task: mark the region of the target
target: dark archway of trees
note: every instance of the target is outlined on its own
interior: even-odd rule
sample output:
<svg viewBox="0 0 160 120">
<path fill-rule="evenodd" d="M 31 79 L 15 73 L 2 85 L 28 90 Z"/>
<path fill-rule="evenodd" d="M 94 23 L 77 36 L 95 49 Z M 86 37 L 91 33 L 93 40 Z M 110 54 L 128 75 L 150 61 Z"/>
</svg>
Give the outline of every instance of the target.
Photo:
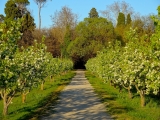
<svg viewBox="0 0 160 120">
<path fill-rule="evenodd" d="M 85 66 L 86 62 L 81 58 L 80 58 L 76 61 L 74 61 L 74 69 L 86 69 Z"/>
</svg>

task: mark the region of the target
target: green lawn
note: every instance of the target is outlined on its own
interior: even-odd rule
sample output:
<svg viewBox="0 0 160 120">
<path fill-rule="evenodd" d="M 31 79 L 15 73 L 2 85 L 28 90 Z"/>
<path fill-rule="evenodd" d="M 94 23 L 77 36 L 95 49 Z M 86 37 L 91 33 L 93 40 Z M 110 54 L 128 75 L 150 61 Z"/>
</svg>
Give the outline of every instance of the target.
<svg viewBox="0 0 160 120">
<path fill-rule="evenodd" d="M 121 94 L 116 88 L 115 88 L 108 83 L 104 83 L 103 80 L 100 79 L 88 72 L 86 72 L 86 76 L 89 80 L 89 81 L 92 85 L 94 87 L 95 91 L 101 99 L 101 100 L 106 106 L 107 111 L 112 115 L 114 119 L 121 120 L 160 120 L 160 100 L 154 96 L 148 96 L 146 97 L 146 101 L 147 103 L 145 107 L 140 107 L 140 100 L 139 95 L 135 93 L 133 99 L 129 99 L 128 94 L 126 90 L 122 90 Z"/>
<path fill-rule="evenodd" d="M 38 116 L 42 114 L 47 108 L 51 103 L 54 104 L 56 104 L 56 100 L 58 99 L 58 96 L 60 92 L 64 87 L 66 85 L 70 82 L 71 78 L 76 74 L 73 72 L 69 72 L 65 74 L 60 76 L 56 76 L 53 81 L 51 81 L 47 78 L 45 83 L 44 86 L 44 91 L 40 90 L 40 87 L 36 88 L 30 92 L 27 96 L 26 101 L 27 102 L 23 103 L 22 104 L 21 97 L 20 93 L 16 95 L 16 96 L 13 100 L 11 105 L 9 107 L 9 114 L 6 116 L 8 117 L 3 118 L 1 114 L 0 115 L 0 120 L 27 120 L 32 118 L 33 119 L 38 119 Z M 0 114 L 1 112 L 2 114 L 2 106 L 3 108 L 2 100 L 0 100 Z"/>
</svg>

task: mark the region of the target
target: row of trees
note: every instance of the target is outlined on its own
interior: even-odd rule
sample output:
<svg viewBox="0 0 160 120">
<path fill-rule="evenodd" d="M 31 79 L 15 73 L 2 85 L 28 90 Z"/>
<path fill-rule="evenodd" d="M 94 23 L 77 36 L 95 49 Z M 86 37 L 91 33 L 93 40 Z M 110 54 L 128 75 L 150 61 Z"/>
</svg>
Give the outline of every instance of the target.
<svg viewBox="0 0 160 120">
<path fill-rule="evenodd" d="M 84 63 L 90 58 L 96 56 L 97 51 L 100 51 L 104 47 L 108 46 L 108 42 L 119 40 L 124 46 L 127 41 L 125 38 L 125 31 L 129 30 L 130 27 L 137 28 L 138 33 L 143 41 L 146 33 L 150 36 L 144 40 L 149 41 L 151 36 L 154 31 L 154 27 L 153 22 L 149 17 L 142 17 L 134 12 L 132 7 L 131 7 L 125 2 L 115 2 L 109 6 L 107 6 L 106 10 L 100 12 L 103 17 L 100 17 L 99 13 L 97 12 L 96 8 L 92 8 L 89 13 L 89 16 L 82 21 L 78 23 L 78 15 L 73 13 L 71 9 L 66 6 L 62 7 L 61 11 L 55 11 L 55 13 L 50 17 L 53 22 L 53 26 L 50 28 L 45 28 L 41 29 L 39 23 L 39 28 L 35 30 L 34 18 L 30 14 L 30 12 L 25 8 L 29 4 L 28 0 L 9 0 L 6 4 L 5 12 L 6 16 L 0 16 L 0 20 L 5 22 L 10 20 L 14 20 L 18 18 L 25 17 L 23 25 L 23 30 L 20 32 L 24 34 L 21 39 L 23 39 L 18 42 L 19 46 L 24 46 L 25 48 L 33 44 L 35 39 L 40 42 L 43 35 L 47 36 L 46 37 L 45 43 L 47 46 L 47 51 L 51 52 L 54 57 L 71 57 L 75 63 L 80 60 Z M 40 13 L 41 9 L 47 1 L 45 0 L 34 0 L 39 7 L 39 19 L 40 17 Z M 9 12 L 13 10 L 13 13 Z"/>
<path fill-rule="evenodd" d="M 107 46 L 108 46 L 108 42 L 113 42 L 117 41 L 117 40 L 121 42 L 124 47 L 127 42 L 126 38 L 125 40 L 125 34 L 123 34 L 131 28 L 129 27 L 137 28 L 137 31 L 140 36 L 142 41 L 144 40 L 145 35 L 145 33 L 149 35 L 147 39 L 145 39 L 145 41 L 149 41 L 151 35 L 154 31 L 154 24 L 152 20 L 147 16 L 142 18 L 139 14 L 135 15 L 132 8 L 126 3 L 125 2 L 119 3 L 121 2 L 115 2 L 112 6 L 108 6 L 108 8 L 112 8 L 112 11 L 104 10 L 107 12 L 113 14 L 115 14 L 117 23 L 116 21 L 115 23 L 112 18 L 111 20 L 108 16 L 106 19 L 107 14 L 103 14 L 104 17 L 100 17 L 100 16 L 97 11 L 96 8 L 92 8 L 89 13 L 89 16 L 82 21 L 78 22 L 77 21 L 78 15 L 73 13 L 72 14 L 72 10 L 65 6 L 59 11 L 56 11 L 54 15 L 52 17 L 53 23 L 53 27 L 48 30 L 46 29 L 48 36 L 52 37 L 52 41 L 49 37 L 48 41 L 51 41 L 55 45 L 52 50 L 50 49 L 55 56 L 67 57 L 71 57 L 75 63 L 80 60 L 84 62 L 85 63 L 88 59 L 93 57 L 96 56 L 97 52 L 98 51 Z M 120 6 L 118 8 L 114 7 L 116 6 Z M 105 11 L 101 11 L 102 14 Z"/>
<path fill-rule="evenodd" d="M 119 86 L 117 87 L 121 89 L 123 88 L 128 90 L 129 96 L 131 98 L 133 97 L 132 93 L 135 89 L 139 94 L 141 99 L 141 107 L 145 106 L 145 96 L 148 95 L 156 95 L 160 94 L 160 63 L 159 65 L 160 57 L 160 24 L 159 26 L 160 19 L 159 21 L 160 15 L 160 5 L 158 8 L 158 16 L 152 16 L 153 21 L 154 20 L 156 26 L 155 32 L 150 38 L 150 42 L 144 40 L 150 36 L 146 34 L 144 39 L 142 42 L 140 34 L 138 33 L 138 29 L 129 28 L 131 29 L 125 32 L 125 39 L 128 41 L 124 47 L 123 48 L 120 42 L 113 43 L 115 44 L 111 43 L 110 44 L 107 48 L 100 52 L 98 54 L 96 57 L 89 60 L 88 61 L 86 65 L 87 70 L 91 71 L 92 72 L 102 78 L 105 82 L 109 82 L 114 86 Z"/>
<path fill-rule="evenodd" d="M 89 13 L 89 17 L 78 23 L 78 15 L 73 13 L 71 9 L 65 6 L 60 11 L 56 11 L 54 15 L 50 18 L 53 20 L 53 27 L 49 29 L 35 29 L 34 19 L 26 8 L 29 4 L 29 0 L 9 0 L 6 4 L 5 12 L 6 16 L 1 15 L 0 18 L 0 72 L 0 92 L 4 105 L 3 115 L 7 114 L 7 109 L 18 89 L 21 90 L 24 96 L 28 93 L 29 89 L 39 82 L 43 86 L 45 77 L 50 75 L 57 74 L 65 70 L 70 69 L 73 65 L 70 60 L 65 60 L 51 57 L 70 58 L 75 62 L 80 61 L 84 63 L 88 60 L 87 69 L 94 71 L 106 80 L 110 80 L 114 84 L 119 84 L 124 87 L 128 88 L 129 92 L 134 86 L 140 94 L 144 100 L 144 93 L 157 93 L 159 89 L 159 82 L 157 82 L 159 74 L 159 54 L 159 18 L 154 16 L 154 22 L 150 18 L 144 17 L 137 17 L 133 19 L 133 13 L 129 6 L 124 2 L 120 3 L 116 2 L 108 8 L 110 8 L 111 12 L 106 10 L 106 12 L 102 11 L 104 13 L 114 13 L 116 17 L 117 21 L 116 23 L 109 18 L 100 17 L 95 7 Z M 42 41 L 43 35 L 45 35 L 45 46 Z M 40 10 L 43 6 L 43 1 L 40 1 Z M 105 49 L 107 50 L 100 52 L 97 56 L 97 52 L 102 50 Z M 88 59 L 96 57 L 93 61 Z M 157 25 L 155 29 L 153 23 Z M 33 42 L 35 38 L 38 42 Z M 98 66 L 94 66 L 96 62 Z M 160 7 L 157 8 L 160 12 Z M 142 106 L 145 104 L 142 101 Z"/>
<path fill-rule="evenodd" d="M 51 42 L 53 41 L 52 36 L 49 36 L 48 31 L 41 31 L 39 25 L 39 30 L 42 35 L 38 36 L 38 42 L 34 40 L 36 37 L 38 30 L 34 31 L 35 27 L 34 19 L 30 13 L 27 9 L 27 5 L 29 5 L 29 0 L 8 0 L 6 4 L 4 9 L 6 16 L 0 15 L 0 74 L 0 98 L 3 102 L 3 116 L 7 115 L 8 111 L 8 108 L 12 101 L 12 100 L 19 91 L 22 95 L 22 101 L 24 104 L 27 95 L 32 89 L 40 84 L 41 86 L 41 90 L 43 90 L 45 78 L 49 76 L 52 78 L 52 76 L 57 75 L 61 73 L 73 69 L 73 63 L 71 60 L 67 59 L 54 58 L 50 52 L 47 52 L 47 48 L 46 43 L 50 48 L 49 44 L 53 47 L 56 44 L 50 44 L 48 41 L 44 42 L 46 38 L 51 37 Z M 39 12 L 47 0 L 35 0 L 39 7 Z M 44 32 L 46 37 L 44 37 Z"/>
<path fill-rule="evenodd" d="M 17 43 L 18 39 L 19 41 L 22 35 L 20 31 L 21 29 L 21 25 L 24 21 L 25 17 L 24 19 L 19 19 L 16 21 L 10 21 L 10 27 L 8 27 L 6 23 L 0 24 L 0 78 L 0 94 L 3 101 L 3 115 L 6 115 L 8 111 L 8 108 L 13 99 L 17 92 L 21 92 L 23 97 L 22 101 L 25 102 L 25 97 L 29 92 L 32 88 L 38 86 L 38 84 L 41 84 L 41 88 L 43 91 L 43 85 L 46 77 L 56 75 L 68 70 L 72 69 L 73 65 L 72 61 L 67 59 L 63 59 L 53 58 L 51 54 L 45 50 L 48 48 L 43 43 L 38 43 L 35 41 L 34 45 L 27 48 L 23 48 L 19 49 Z"/>
</svg>

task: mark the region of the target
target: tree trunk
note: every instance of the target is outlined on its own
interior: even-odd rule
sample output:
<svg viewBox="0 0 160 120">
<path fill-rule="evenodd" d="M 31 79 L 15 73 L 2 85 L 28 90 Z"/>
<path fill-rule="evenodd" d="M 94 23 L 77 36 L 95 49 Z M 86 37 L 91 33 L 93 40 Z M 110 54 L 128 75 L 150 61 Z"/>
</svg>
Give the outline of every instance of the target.
<svg viewBox="0 0 160 120">
<path fill-rule="evenodd" d="M 123 83 L 122 85 L 123 87 L 128 90 L 128 95 L 131 100 L 133 97 L 133 93 L 132 95 L 131 89 L 129 85 L 127 86 L 126 87 Z"/>
<path fill-rule="evenodd" d="M 41 10 L 41 6 L 39 6 L 39 31 L 41 28 L 41 15 L 40 14 Z"/>
<path fill-rule="evenodd" d="M 8 105 L 4 104 L 3 109 L 3 116 L 6 116 L 8 113 Z"/>
<path fill-rule="evenodd" d="M 22 93 L 22 103 L 25 103 L 26 98 L 25 93 Z"/>
<path fill-rule="evenodd" d="M 130 88 L 128 88 L 128 90 L 129 98 L 132 99 L 133 97 L 133 95 Z"/>
<path fill-rule="evenodd" d="M 135 84 L 135 86 L 140 95 L 141 103 L 141 107 L 144 107 L 145 105 L 145 94 L 143 90 L 138 88 L 138 85 Z"/>
<path fill-rule="evenodd" d="M 22 93 L 22 103 L 25 103 L 26 101 L 26 96 L 29 92 L 28 90 L 25 94 L 25 92 Z"/>
<path fill-rule="evenodd" d="M 15 94 L 15 91 L 12 91 L 9 97 L 8 94 L 6 91 L 6 89 L 0 91 L 1 97 L 3 101 L 3 116 L 6 116 L 8 113 L 8 108 Z"/>
<path fill-rule="evenodd" d="M 42 82 L 41 85 L 41 90 L 44 90 L 44 82 Z"/>
<path fill-rule="evenodd" d="M 4 92 L 3 101 L 3 114 L 5 117 L 8 113 L 8 108 L 7 101 L 7 97 Z"/>
<path fill-rule="evenodd" d="M 144 107 L 145 105 L 145 95 L 142 89 L 140 92 L 141 103 L 141 107 Z"/>
</svg>

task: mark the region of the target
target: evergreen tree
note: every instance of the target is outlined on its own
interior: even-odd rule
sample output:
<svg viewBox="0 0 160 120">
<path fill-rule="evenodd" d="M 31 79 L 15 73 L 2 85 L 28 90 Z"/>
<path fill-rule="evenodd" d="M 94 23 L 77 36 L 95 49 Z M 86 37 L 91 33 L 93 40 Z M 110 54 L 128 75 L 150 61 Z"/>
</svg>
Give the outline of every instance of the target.
<svg viewBox="0 0 160 120">
<path fill-rule="evenodd" d="M 5 9 L 4 10 L 6 15 L 4 19 L 4 22 L 6 22 L 9 28 L 10 24 L 10 21 L 13 21 L 23 17 L 24 20 L 23 21 L 21 28 L 21 33 L 23 33 L 22 38 L 19 42 L 19 46 L 27 46 L 32 44 L 33 40 L 32 32 L 35 28 L 34 18 L 30 15 L 30 12 L 26 9 L 27 5 L 29 5 L 29 1 L 27 0 L 8 0 L 8 1 L 5 6 Z"/>
<path fill-rule="evenodd" d="M 118 16 L 117 22 L 117 26 L 125 26 L 125 16 L 121 11 Z"/>
<path fill-rule="evenodd" d="M 9 1 L 5 4 L 5 8 L 4 11 L 6 15 L 5 20 L 6 21 L 15 20 L 22 17 L 27 11 L 26 6 L 29 5 L 29 1 L 27 0 L 7 0 Z"/>
<path fill-rule="evenodd" d="M 30 15 L 30 12 L 28 12 L 23 16 L 24 20 L 22 26 L 21 32 L 23 33 L 22 38 L 19 42 L 19 44 L 18 42 L 19 46 L 23 46 L 26 47 L 32 45 L 33 43 L 34 38 L 33 37 L 32 32 L 35 28 L 35 25 L 33 17 Z"/>
<path fill-rule="evenodd" d="M 97 10 L 94 8 L 93 7 L 90 11 L 89 16 L 89 18 L 98 18 L 99 16 Z"/>
<path fill-rule="evenodd" d="M 129 25 L 130 25 L 132 21 L 131 18 L 130 14 L 128 14 L 127 17 L 126 24 Z"/>
<path fill-rule="evenodd" d="M 30 14 L 30 12 L 28 12 L 22 17 L 24 18 L 23 27 L 22 31 L 28 30 L 32 30 L 30 31 L 34 30 L 35 26 L 34 19 Z"/>
<path fill-rule="evenodd" d="M 26 47 L 32 45 L 33 43 L 34 38 L 33 37 L 32 32 L 35 28 L 34 18 L 30 15 L 30 12 L 28 12 L 23 16 L 24 20 L 22 26 L 21 32 L 23 33 L 21 41 L 18 42 L 19 46 L 23 46 Z"/>
<path fill-rule="evenodd" d="M 66 32 L 64 37 L 64 41 L 61 45 L 61 57 L 66 58 L 70 57 L 69 56 L 69 54 L 67 52 L 68 45 L 70 44 L 71 40 L 71 31 L 69 26 L 66 27 Z"/>
<path fill-rule="evenodd" d="M 115 29 L 116 34 L 117 38 L 117 40 L 121 41 L 121 44 L 124 45 L 125 45 L 124 35 L 125 27 L 126 27 L 125 24 L 125 15 L 121 12 L 120 12 L 117 19 L 117 25 Z"/>
</svg>

